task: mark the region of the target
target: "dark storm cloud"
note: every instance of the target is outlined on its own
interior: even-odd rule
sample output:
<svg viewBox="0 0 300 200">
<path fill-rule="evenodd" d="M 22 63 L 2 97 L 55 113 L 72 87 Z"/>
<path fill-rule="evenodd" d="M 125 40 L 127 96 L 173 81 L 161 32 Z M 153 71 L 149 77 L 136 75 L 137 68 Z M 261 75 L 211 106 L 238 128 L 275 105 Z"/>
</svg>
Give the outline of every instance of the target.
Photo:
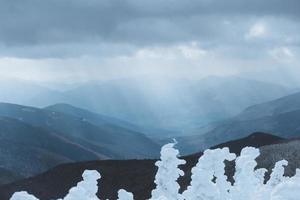
<svg viewBox="0 0 300 200">
<path fill-rule="evenodd" d="M 300 6 L 300 1 L 296 0 L 254 0 L 250 1 L 232 0 L 223 1 L 217 0 L 185 0 L 187 1 L 163 0 L 144 1 L 138 0 L 43 0 L 0 0 L 0 42 L 6 46 L 22 46 L 44 44 L 78 43 L 87 42 L 130 43 L 140 45 L 179 42 L 205 38 L 214 39 L 214 37 L 221 37 L 222 29 L 223 25 L 220 20 L 230 18 L 239 18 L 242 20 L 248 16 L 254 17 L 261 16 L 280 16 L 289 18 L 298 21 L 300 16 L 298 9 Z"/>
</svg>

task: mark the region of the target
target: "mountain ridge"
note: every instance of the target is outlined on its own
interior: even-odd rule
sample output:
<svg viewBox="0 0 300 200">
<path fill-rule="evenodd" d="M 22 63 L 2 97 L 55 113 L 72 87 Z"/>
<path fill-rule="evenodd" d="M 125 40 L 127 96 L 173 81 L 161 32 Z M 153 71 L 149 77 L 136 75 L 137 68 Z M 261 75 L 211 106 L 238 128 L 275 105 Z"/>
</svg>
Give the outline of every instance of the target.
<svg viewBox="0 0 300 200">
<path fill-rule="evenodd" d="M 233 76 L 227 77 L 210 77 L 202 79 L 198 81 L 192 80 L 171 78 L 167 79 L 156 78 L 145 78 L 141 77 L 133 79 L 122 79 L 97 83 L 97 82 L 86 83 L 65 92 L 57 98 L 53 95 L 49 96 L 37 96 L 36 99 L 32 99 L 31 102 L 39 102 L 38 105 L 43 107 L 60 102 L 70 104 L 99 113 L 127 121 L 132 122 L 150 132 L 149 136 L 155 134 L 155 128 L 166 130 L 170 130 L 178 133 L 183 129 L 205 125 L 212 122 L 232 117 L 248 106 L 277 98 L 292 93 L 290 89 L 280 85 Z M 187 135 L 190 131 L 185 132 Z"/>
<path fill-rule="evenodd" d="M 23 177 L 31 176 L 44 171 L 59 164 L 64 163 L 92 160 L 118 159 L 149 158 L 159 157 L 159 146 L 141 133 L 127 129 L 111 123 L 103 123 L 98 126 L 83 119 L 83 117 L 76 117 L 62 113 L 33 107 L 4 103 L 0 103 L 0 159 L 4 164 L 2 165 L 7 171 L 2 170 L 3 177 L 7 176 L 8 171 L 16 171 L 20 168 L 20 174 Z M 107 118 L 108 122 L 111 119 Z"/>
<path fill-rule="evenodd" d="M 60 112 L 56 112 L 38 108 L 14 104 L 0 103 L 0 116 L 10 117 L 38 127 L 50 130 L 58 131 L 61 135 L 69 140 L 84 146 L 88 146 L 94 151 L 104 154 L 103 150 L 106 150 L 110 154 L 109 157 L 113 156 L 121 158 L 125 156 L 132 157 L 137 156 L 153 156 L 158 153 L 159 146 L 143 134 L 139 132 L 134 131 L 112 124 L 102 124 L 96 125 L 85 120 L 81 117 L 76 117 Z M 131 144 L 135 144 L 140 149 L 138 153 Z M 119 143 L 122 138 L 123 142 Z"/>
<path fill-rule="evenodd" d="M 81 180 L 81 174 L 86 169 L 94 169 L 100 171 L 102 178 L 98 184 L 101 188 L 97 195 L 103 199 L 117 199 L 117 190 L 121 188 L 134 193 L 137 200 L 146 199 L 150 197 L 150 192 L 155 186 L 153 182 L 156 171 L 157 170 L 154 164 L 156 160 L 128 160 L 118 161 L 108 160 L 106 161 L 93 161 L 70 164 L 66 164 L 58 166 L 44 173 L 32 178 L 22 180 L 11 184 L 5 185 L 0 187 L 0 195 L 1 199 L 5 200 L 15 191 L 25 190 L 34 195 L 42 199 L 54 199 L 63 197 L 67 193 L 69 188 L 76 185 L 77 182 Z M 288 141 L 283 138 L 279 138 L 275 136 L 269 135 L 262 133 L 256 133 L 244 138 L 245 144 L 259 144 L 256 146 L 263 149 L 260 157 L 258 158 L 260 167 L 265 167 L 270 171 L 276 160 L 283 157 L 279 157 L 274 160 L 268 159 L 267 150 L 272 149 L 271 154 L 277 154 L 279 150 L 273 149 L 273 144 L 274 145 L 289 144 L 294 141 Z M 182 157 L 187 161 L 186 165 L 181 166 L 181 168 L 186 174 L 178 180 L 182 190 L 187 187 L 190 181 L 191 169 L 196 164 L 198 159 L 202 154 L 200 151 L 199 153 Z M 238 147 L 241 151 L 242 146 L 238 144 L 242 141 L 232 141 L 226 144 L 231 145 L 229 148 L 234 152 Z M 296 166 L 300 166 L 300 160 L 291 165 L 293 167 L 288 170 L 286 175 L 293 175 Z M 234 171 L 230 165 L 226 172 L 229 176 Z M 274 139 L 260 143 L 257 141 L 262 138 Z M 286 151 L 280 150 L 281 156 L 288 155 Z M 297 148 L 291 152 L 300 152 L 300 148 Z M 60 183 L 59 186 L 52 183 Z M 282 146 L 276 148 L 281 149 Z"/>
<path fill-rule="evenodd" d="M 253 132 L 270 132 L 281 137 L 292 138 L 300 136 L 300 127 L 299 123 L 300 117 L 300 91 L 274 100 L 251 106 L 247 108 L 239 114 L 231 118 L 215 123 L 211 123 L 208 128 L 203 128 L 194 129 L 200 133 L 190 136 L 176 138 L 180 144 L 180 150 L 186 154 L 199 150 L 230 140 L 242 138 Z M 201 149 L 198 149 L 200 144 L 202 145 Z"/>
</svg>

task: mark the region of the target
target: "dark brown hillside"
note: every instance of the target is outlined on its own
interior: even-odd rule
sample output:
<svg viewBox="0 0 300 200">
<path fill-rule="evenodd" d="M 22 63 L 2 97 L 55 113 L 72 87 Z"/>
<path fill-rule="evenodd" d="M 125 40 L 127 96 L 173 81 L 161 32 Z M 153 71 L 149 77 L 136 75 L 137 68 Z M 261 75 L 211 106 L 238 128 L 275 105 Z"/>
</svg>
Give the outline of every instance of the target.
<svg viewBox="0 0 300 200">
<path fill-rule="evenodd" d="M 122 188 L 134 193 L 137 200 L 149 198 L 151 191 L 155 186 L 153 182 L 156 171 L 157 170 L 154 164 L 156 160 L 116 160 L 114 161 L 109 160 L 105 161 L 94 161 L 60 165 L 44 173 L 34 177 L 0 187 L 0 200 L 7 200 L 16 191 L 20 191 L 25 190 L 43 200 L 55 199 L 64 197 L 70 188 L 80 181 L 82 172 L 86 169 L 94 169 L 99 171 L 102 177 L 98 184 L 100 189 L 98 193 L 101 199 L 116 199 L 117 191 Z M 239 153 L 242 148 L 246 146 L 254 146 L 259 147 L 264 146 L 264 152 L 274 144 L 285 143 L 287 140 L 263 133 L 255 133 L 245 138 L 222 144 L 212 148 L 223 147 L 229 147 L 232 152 Z M 185 176 L 179 179 L 182 189 L 186 188 L 190 181 L 191 169 L 197 162 L 198 158 L 203 153 L 200 153 L 184 157 L 183 157 L 188 163 L 181 168 L 185 171 Z M 276 159 L 270 159 L 262 158 L 261 166 L 266 167 L 270 169 L 276 160 Z M 278 157 L 278 159 L 284 157 L 285 152 L 281 152 L 281 157 Z M 276 149 L 273 149 L 271 154 L 276 154 Z M 292 166 L 293 168 L 300 166 L 297 164 Z"/>
<path fill-rule="evenodd" d="M 241 151 L 242 148 L 246 146 L 259 147 L 271 144 L 281 143 L 286 141 L 288 140 L 281 137 L 276 136 L 266 133 L 256 132 L 244 138 L 222 143 L 218 145 L 211 147 L 211 149 L 221 148 L 226 147 L 230 147 L 230 150 L 231 152 L 239 155 Z"/>
</svg>

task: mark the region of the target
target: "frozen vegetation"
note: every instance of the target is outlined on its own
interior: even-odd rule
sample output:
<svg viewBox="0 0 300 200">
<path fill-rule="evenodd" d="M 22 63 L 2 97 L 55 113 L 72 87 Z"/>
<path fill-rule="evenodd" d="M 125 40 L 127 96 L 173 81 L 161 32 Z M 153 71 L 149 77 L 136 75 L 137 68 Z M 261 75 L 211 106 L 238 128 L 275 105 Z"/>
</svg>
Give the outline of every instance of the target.
<svg viewBox="0 0 300 200">
<path fill-rule="evenodd" d="M 156 188 L 152 192 L 151 200 L 242 200 L 298 200 L 300 195 L 300 171 L 298 168 L 294 177 L 284 177 L 284 167 L 288 165 L 287 160 L 282 160 L 276 163 L 273 169 L 269 180 L 265 184 L 265 177 L 266 169 L 255 169 L 257 164 L 255 160 L 260 154 L 259 149 L 251 147 L 245 147 L 238 158 L 235 154 L 230 153 L 228 148 L 210 150 L 206 150 L 199 160 L 197 164 L 192 170 L 192 178 L 191 183 L 187 190 L 180 194 L 179 191 L 180 186 L 177 182 L 178 177 L 185 175 L 177 166 L 185 164 L 184 160 L 178 158 L 179 152 L 174 148 L 174 144 L 168 144 L 162 147 L 160 160 L 155 163 L 158 169 L 155 179 Z M 79 182 L 76 187 L 72 188 L 63 200 L 98 200 L 96 194 L 98 191 L 97 180 L 101 178 L 99 172 L 90 170 L 86 170 L 83 174 L 83 181 Z M 234 177 L 234 184 L 229 183 L 225 174 L 225 167 L 224 160 L 230 161 L 235 160 L 236 171 Z M 11 200 L 38 200 L 35 197 L 25 192 L 17 192 L 11 198 Z M 133 194 L 122 189 L 118 193 L 118 200 L 134 200 Z M 101 184 L 99 188 L 101 191 Z"/>
</svg>

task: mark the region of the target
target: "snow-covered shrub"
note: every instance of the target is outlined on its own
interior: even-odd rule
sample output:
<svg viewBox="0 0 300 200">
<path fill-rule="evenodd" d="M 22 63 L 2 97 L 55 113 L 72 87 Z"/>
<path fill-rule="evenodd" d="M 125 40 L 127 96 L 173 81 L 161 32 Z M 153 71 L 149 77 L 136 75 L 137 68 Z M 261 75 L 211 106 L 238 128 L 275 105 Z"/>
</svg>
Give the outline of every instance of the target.
<svg viewBox="0 0 300 200">
<path fill-rule="evenodd" d="M 118 191 L 118 200 L 133 200 L 134 198 L 132 193 L 125 191 L 127 190 L 122 189 Z"/>
<path fill-rule="evenodd" d="M 228 148 L 210 150 L 206 150 L 203 155 L 199 158 L 197 165 L 192 170 L 192 178 L 190 186 L 181 195 L 179 192 L 180 185 L 176 182 L 179 177 L 185 174 L 177 166 L 185 164 L 184 160 L 178 158 L 179 151 L 174 148 L 174 143 L 163 146 L 161 152 L 161 159 L 155 163 L 158 169 L 155 179 L 156 187 L 152 192 L 151 200 L 244 200 L 300 200 L 300 171 L 298 168 L 295 176 L 289 178 L 284 176 L 284 168 L 289 163 L 285 160 L 278 161 L 273 169 L 269 179 L 266 184 L 264 177 L 267 169 L 254 169 L 257 165 L 256 160 L 260 153 L 258 149 L 251 147 L 245 147 L 238 158 L 235 154 L 230 153 Z M 83 173 L 83 181 L 79 182 L 76 187 L 70 189 L 69 194 L 62 200 L 98 200 L 96 194 L 98 190 L 97 181 L 101 176 L 97 171 L 90 171 L 88 170 Z M 233 184 L 227 181 L 228 178 L 225 174 L 225 160 L 231 161 L 235 159 L 236 170 Z M 37 200 L 35 197 L 25 192 L 17 192 L 11 198 L 11 200 Z M 133 200 L 133 194 L 123 190 L 119 190 L 118 195 L 118 200 Z"/>
<path fill-rule="evenodd" d="M 225 171 L 225 167 L 224 160 L 230 161 L 236 158 L 235 154 L 230 153 L 228 148 L 221 149 L 211 150 L 206 150 L 203 155 L 199 158 L 198 163 L 192 170 L 192 177 L 191 184 L 188 188 L 182 195 L 187 199 L 198 199 L 221 200 L 227 198 L 229 193 L 228 192 L 231 186 L 229 182 L 226 181 L 227 177 L 224 176 Z M 213 181 L 214 178 L 216 178 L 214 182 Z"/>
<path fill-rule="evenodd" d="M 26 192 L 16 192 L 18 193 L 14 193 L 12 197 L 11 196 L 10 200 L 38 200 L 38 199 L 31 195 Z"/>
<path fill-rule="evenodd" d="M 180 185 L 176 182 L 179 177 L 184 175 L 184 172 L 178 168 L 178 166 L 186 163 L 186 161 L 181 159 L 178 159 L 179 151 L 175 149 L 174 148 L 175 143 L 171 143 L 166 145 L 162 147 L 161 154 L 161 158 L 159 162 L 158 160 L 155 164 L 158 168 L 157 175 L 156 173 L 155 180 L 156 187 L 152 192 L 152 198 L 150 198 L 154 200 L 161 199 L 182 199 L 181 194 L 179 194 Z"/>
<path fill-rule="evenodd" d="M 98 197 L 96 196 L 97 190 L 98 192 L 97 180 L 101 178 L 101 175 L 95 170 L 85 170 L 82 176 L 83 177 L 83 181 L 79 182 L 76 186 L 70 189 L 68 195 L 62 200 L 77 200 L 81 199 L 94 200 L 98 200 Z"/>
<path fill-rule="evenodd" d="M 300 170 L 298 169 L 297 168 L 296 175 L 288 179 L 284 179 L 286 180 L 284 181 L 279 182 L 276 186 L 271 192 L 271 200 L 299 200 L 300 194 Z"/>
<path fill-rule="evenodd" d="M 233 186 L 231 187 L 230 192 L 232 198 L 235 199 L 239 198 L 242 199 L 248 199 L 253 196 L 253 191 L 258 191 L 258 190 L 263 183 L 262 184 L 263 180 L 264 171 L 267 171 L 265 170 L 261 171 L 261 170 L 257 172 L 254 170 L 257 164 L 255 160 L 259 155 L 259 150 L 255 148 L 251 147 L 245 147 L 241 152 L 240 156 L 236 158 L 236 171 L 234 177 L 235 182 Z"/>
</svg>

